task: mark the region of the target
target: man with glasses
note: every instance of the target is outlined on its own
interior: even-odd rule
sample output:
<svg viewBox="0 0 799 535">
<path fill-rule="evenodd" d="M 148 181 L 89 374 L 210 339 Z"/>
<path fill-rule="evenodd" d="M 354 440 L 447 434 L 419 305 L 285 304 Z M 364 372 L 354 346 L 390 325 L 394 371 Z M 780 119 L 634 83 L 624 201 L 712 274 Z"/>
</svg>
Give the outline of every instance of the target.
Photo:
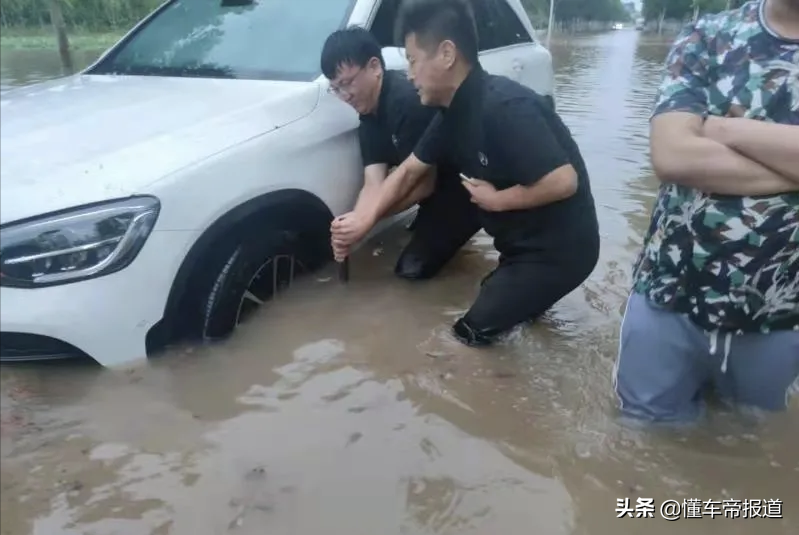
<svg viewBox="0 0 799 535">
<path fill-rule="evenodd" d="M 404 38 L 410 76 L 424 105 L 441 107 L 410 157 L 386 179 L 377 203 L 376 214 L 404 195 L 443 153 L 452 159 L 464 174 L 462 183 L 479 209 L 479 217 L 487 234 L 492 237 L 499 256 L 496 269 L 484 279 L 473 305 L 453 324 L 452 333 L 461 342 L 474 346 L 490 345 L 520 324 L 535 321 L 588 278 L 598 263 L 600 244 L 597 216 L 586 165 L 571 133 L 547 100 L 528 87 L 506 77 L 488 74 L 481 66 L 475 21 L 470 3 L 460 0 L 405 0 L 399 18 L 399 35 Z"/>
<path fill-rule="evenodd" d="M 338 262 L 349 256 L 352 247 L 365 237 L 378 221 L 374 215 L 381 188 L 390 168 L 400 165 L 412 152 L 437 112 L 436 108 L 423 106 L 414 86 L 408 81 L 405 72 L 386 70 L 380 46 L 372 34 L 363 28 L 353 27 L 333 32 L 325 42 L 321 56 L 321 70 L 330 83 L 330 91 L 355 109 L 360 114 L 359 139 L 364 169 L 364 183 L 353 210 L 335 219 L 331 226 L 333 253 Z M 433 277 L 480 228 L 477 207 L 471 201 L 469 193 L 461 186 L 457 168 L 442 160 L 406 195 L 399 199 L 385 215 L 394 215 L 419 203 L 418 215 L 413 226 L 413 237 L 401 254 L 395 267 L 395 274 L 406 279 L 425 279 Z"/>
</svg>

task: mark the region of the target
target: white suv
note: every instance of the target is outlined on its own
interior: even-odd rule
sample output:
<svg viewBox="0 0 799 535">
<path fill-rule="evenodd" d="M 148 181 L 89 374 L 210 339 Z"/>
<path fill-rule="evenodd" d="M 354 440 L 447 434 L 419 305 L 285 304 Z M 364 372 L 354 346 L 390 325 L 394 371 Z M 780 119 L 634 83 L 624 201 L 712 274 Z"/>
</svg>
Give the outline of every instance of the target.
<svg viewBox="0 0 799 535">
<path fill-rule="evenodd" d="M 362 182 L 355 111 L 327 92 L 327 82 L 319 73 L 319 54 L 326 36 L 335 29 L 354 24 L 369 27 L 382 43 L 388 68 L 405 69 L 404 51 L 392 39 L 399 0 L 169 0 L 146 18 L 88 69 L 78 75 L 7 92 L 0 99 L 2 134 L 0 145 L 0 358 L 4 361 L 89 356 L 106 367 L 131 363 L 168 341 L 186 337 L 219 338 L 230 334 L 244 317 L 295 275 L 319 267 L 330 260 L 329 227 L 332 217 L 350 209 Z M 552 95 L 553 77 L 550 53 L 533 39 L 533 28 L 519 0 L 472 0 L 478 26 L 482 65 L 490 72 L 514 78 L 545 95 Z"/>
</svg>

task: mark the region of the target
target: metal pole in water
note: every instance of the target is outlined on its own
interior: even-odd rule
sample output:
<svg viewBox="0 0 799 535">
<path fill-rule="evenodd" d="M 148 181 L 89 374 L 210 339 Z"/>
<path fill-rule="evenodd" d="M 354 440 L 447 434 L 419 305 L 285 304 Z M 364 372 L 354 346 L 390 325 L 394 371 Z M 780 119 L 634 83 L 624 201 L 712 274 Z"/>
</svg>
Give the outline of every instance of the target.
<svg viewBox="0 0 799 535">
<path fill-rule="evenodd" d="M 345 283 L 349 282 L 349 257 L 345 257 L 343 261 L 339 265 L 339 278 L 340 282 Z"/>
<path fill-rule="evenodd" d="M 554 10 L 555 0 L 550 0 L 550 5 L 549 16 L 547 36 L 546 42 L 546 46 L 549 50 L 550 46 L 551 36 L 553 28 L 554 20 Z"/>
</svg>

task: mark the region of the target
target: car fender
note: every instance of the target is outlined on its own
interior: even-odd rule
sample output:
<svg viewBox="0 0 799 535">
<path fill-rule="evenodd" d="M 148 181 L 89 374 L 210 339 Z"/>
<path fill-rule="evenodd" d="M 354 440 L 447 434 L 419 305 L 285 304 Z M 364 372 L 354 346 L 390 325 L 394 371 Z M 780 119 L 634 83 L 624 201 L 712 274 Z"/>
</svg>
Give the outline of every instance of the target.
<svg viewBox="0 0 799 535">
<path fill-rule="evenodd" d="M 251 199 L 237 206 L 214 221 L 197 239 L 181 262 L 173 281 L 159 326 L 160 336 L 169 338 L 173 330 L 173 323 L 178 314 L 186 292 L 190 290 L 190 281 L 205 258 L 214 251 L 214 246 L 227 236 L 233 237 L 248 222 L 262 226 L 265 233 L 269 228 L 302 232 L 329 232 L 329 225 L 333 217 L 332 213 L 321 199 L 308 191 L 296 189 L 285 189 L 267 193 Z"/>
<path fill-rule="evenodd" d="M 295 122 L 264 135 L 251 138 L 153 183 L 144 192 L 158 197 L 163 205 L 158 224 L 158 230 L 181 230 L 204 231 L 211 223 L 236 207 L 270 192 L 288 189 L 304 190 L 319 198 L 335 216 L 351 208 L 364 179 L 357 137 L 358 115 L 348 106 L 334 97 L 325 93 L 311 114 Z"/>
</svg>

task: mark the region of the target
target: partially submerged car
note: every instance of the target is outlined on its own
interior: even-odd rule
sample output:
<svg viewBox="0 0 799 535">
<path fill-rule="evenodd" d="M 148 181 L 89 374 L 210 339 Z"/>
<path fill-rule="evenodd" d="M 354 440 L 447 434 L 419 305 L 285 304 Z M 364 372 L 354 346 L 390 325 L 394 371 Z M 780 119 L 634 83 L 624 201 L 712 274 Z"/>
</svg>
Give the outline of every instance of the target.
<svg viewBox="0 0 799 535">
<path fill-rule="evenodd" d="M 8 91 L 1 96 L 0 197 L 0 359 L 7 361 L 89 356 L 105 366 L 118 366 L 143 358 L 167 342 L 187 337 L 211 339 L 227 337 L 252 309 L 267 301 L 282 282 L 330 261 L 329 228 L 332 218 L 351 209 L 363 179 L 357 139 L 358 114 L 330 93 L 318 66 L 322 44 L 330 32 L 354 23 L 369 28 L 381 42 L 388 68 L 406 69 L 404 53 L 392 36 L 400 0 L 169 0 L 148 16 L 86 70 L 70 77 Z M 481 62 L 487 71 L 513 78 L 551 97 L 553 81 L 551 55 L 534 38 L 534 30 L 519 0 L 472 0 L 479 32 Z"/>
</svg>

